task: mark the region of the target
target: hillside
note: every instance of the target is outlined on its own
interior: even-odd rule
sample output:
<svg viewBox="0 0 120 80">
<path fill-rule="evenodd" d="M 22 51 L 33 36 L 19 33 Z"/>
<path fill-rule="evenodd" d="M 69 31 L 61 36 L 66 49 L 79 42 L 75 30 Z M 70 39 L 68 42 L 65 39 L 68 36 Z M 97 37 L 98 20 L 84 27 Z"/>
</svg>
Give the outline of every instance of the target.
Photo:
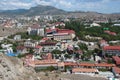
<svg viewBox="0 0 120 80">
<path fill-rule="evenodd" d="M 2 55 L 0 52 L 0 80 L 35 80 L 33 79 L 37 77 L 34 75 L 36 75 L 35 71 L 31 68 L 27 68 L 23 67 L 23 63 L 20 59 L 11 57 L 6 57 L 8 56 Z"/>
</svg>

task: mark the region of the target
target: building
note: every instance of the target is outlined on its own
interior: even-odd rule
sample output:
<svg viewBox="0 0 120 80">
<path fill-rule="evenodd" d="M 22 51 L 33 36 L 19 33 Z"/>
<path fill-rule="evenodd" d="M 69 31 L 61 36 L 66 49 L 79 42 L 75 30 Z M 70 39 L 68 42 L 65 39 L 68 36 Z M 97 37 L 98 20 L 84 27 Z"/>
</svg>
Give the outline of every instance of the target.
<svg viewBox="0 0 120 80">
<path fill-rule="evenodd" d="M 42 68 L 40 69 L 46 68 L 52 66 L 56 68 L 57 68 L 58 64 L 57 65 L 57 61 L 52 59 L 53 60 L 35 60 L 30 62 L 30 65 L 35 68 Z"/>
<path fill-rule="evenodd" d="M 95 68 L 95 64 L 93 63 L 80 63 L 79 65 L 78 63 L 79 67 L 84 68 Z"/>
<path fill-rule="evenodd" d="M 113 61 L 117 64 L 115 65 L 118 65 L 119 67 L 120 63 L 120 57 L 116 56 L 112 56 Z"/>
<path fill-rule="evenodd" d="M 108 42 L 104 40 L 100 40 L 99 43 L 101 48 L 105 46 L 109 46 Z"/>
<path fill-rule="evenodd" d="M 70 41 L 73 39 L 71 35 L 67 33 L 56 33 L 58 34 L 54 34 L 53 37 L 54 40 L 61 41 L 65 42 Z"/>
<path fill-rule="evenodd" d="M 113 24 L 113 26 L 120 26 L 120 24 Z"/>
<path fill-rule="evenodd" d="M 29 39 L 28 40 L 24 42 L 24 46 L 28 48 L 35 48 L 38 44 L 38 42 L 32 41 Z"/>
<path fill-rule="evenodd" d="M 97 67 L 95 68 L 100 69 L 109 69 L 107 70 L 113 69 L 111 68 L 117 66 L 114 64 L 103 63 L 99 63 L 94 65 Z"/>
<path fill-rule="evenodd" d="M 106 46 L 104 47 L 103 48 L 103 53 L 102 51 L 103 55 L 105 55 L 118 56 L 120 56 L 120 46 Z"/>
<path fill-rule="evenodd" d="M 17 51 L 18 54 L 23 54 L 28 53 L 27 48 L 23 46 L 17 46 L 16 50 L 17 48 Z"/>
<path fill-rule="evenodd" d="M 72 71 L 72 73 L 79 74 L 86 74 L 91 75 L 94 74 L 92 75 L 97 74 L 99 73 L 98 69 L 86 68 L 73 68 Z"/>
<path fill-rule="evenodd" d="M 89 26 L 91 27 L 95 27 L 93 26 L 97 27 L 100 27 L 100 25 L 96 23 L 93 23 Z"/>
<path fill-rule="evenodd" d="M 46 33 L 48 38 L 51 38 L 55 40 L 60 41 L 66 42 L 71 41 L 75 38 L 75 32 L 73 30 L 65 29 L 60 29 L 57 28 L 53 29 L 46 29 Z"/>
<path fill-rule="evenodd" d="M 118 34 L 116 32 L 112 32 L 108 30 L 105 30 L 104 33 L 106 33 L 110 35 L 116 36 Z"/>
<path fill-rule="evenodd" d="M 14 38 L 14 40 L 18 40 L 17 41 L 21 40 L 21 35 L 15 35 Z"/>
<path fill-rule="evenodd" d="M 80 66 L 78 67 L 85 68 L 91 68 L 104 69 L 112 69 L 110 68 L 115 67 L 115 64 L 102 63 L 82 63 L 78 64 Z"/>
<path fill-rule="evenodd" d="M 112 70 L 113 73 L 116 78 L 120 78 L 120 68 L 118 67 L 113 67 Z"/>
<path fill-rule="evenodd" d="M 33 26 L 27 28 L 29 29 L 27 30 L 29 35 L 35 35 L 44 36 L 45 32 L 44 31 L 44 27 L 42 27 L 38 24 L 34 24 Z"/>
<path fill-rule="evenodd" d="M 39 45 L 37 45 L 33 48 L 35 49 L 33 50 L 35 54 L 39 54 L 43 51 L 42 50 L 43 47 Z"/>
<path fill-rule="evenodd" d="M 53 24 L 56 26 L 65 26 L 65 23 L 61 22 L 57 22 Z"/>
<path fill-rule="evenodd" d="M 57 42 L 45 41 L 47 42 L 41 42 L 40 44 L 43 48 L 42 47 L 42 52 L 51 52 L 56 49 L 60 50 L 60 48 L 61 47 L 57 46 Z"/>
</svg>

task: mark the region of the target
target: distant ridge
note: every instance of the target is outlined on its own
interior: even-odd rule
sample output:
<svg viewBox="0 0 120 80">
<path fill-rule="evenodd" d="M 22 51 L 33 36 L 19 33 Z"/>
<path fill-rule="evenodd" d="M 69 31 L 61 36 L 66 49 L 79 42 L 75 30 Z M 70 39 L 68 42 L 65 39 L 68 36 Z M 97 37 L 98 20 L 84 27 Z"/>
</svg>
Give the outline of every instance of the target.
<svg viewBox="0 0 120 80">
<path fill-rule="evenodd" d="M 63 10 L 55 8 L 56 7 L 49 6 L 37 5 L 39 6 L 32 7 L 29 9 L 22 9 L 10 10 L 0 11 L 0 15 L 9 15 L 7 16 L 12 15 L 22 15 L 29 16 L 42 15 L 53 15 L 62 14 L 66 14 L 67 12 Z"/>
<path fill-rule="evenodd" d="M 39 6 L 32 7 L 29 9 L 23 9 L 9 10 L 3 10 L 5 11 L 0 10 L 0 16 L 22 16 L 20 15 L 25 16 L 30 16 L 45 15 L 62 15 L 73 16 L 81 18 L 82 17 L 90 18 L 97 17 L 101 17 L 101 16 L 109 18 L 118 18 L 119 20 L 120 16 L 120 13 L 106 14 L 96 12 L 88 11 L 87 12 L 81 11 L 65 11 L 61 9 L 56 8 L 52 6 L 51 6 L 37 5 Z"/>
</svg>

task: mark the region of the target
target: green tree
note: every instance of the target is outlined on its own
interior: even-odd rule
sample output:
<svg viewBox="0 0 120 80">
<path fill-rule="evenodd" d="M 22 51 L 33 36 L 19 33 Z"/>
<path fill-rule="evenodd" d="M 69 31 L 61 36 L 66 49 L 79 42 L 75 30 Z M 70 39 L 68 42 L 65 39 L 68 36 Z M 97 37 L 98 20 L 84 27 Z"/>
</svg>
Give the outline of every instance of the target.
<svg viewBox="0 0 120 80">
<path fill-rule="evenodd" d="M 50 53 L 55 54 L 60 54 L 63 53 L 59 50 L 54 50 Z"/>
</svg>

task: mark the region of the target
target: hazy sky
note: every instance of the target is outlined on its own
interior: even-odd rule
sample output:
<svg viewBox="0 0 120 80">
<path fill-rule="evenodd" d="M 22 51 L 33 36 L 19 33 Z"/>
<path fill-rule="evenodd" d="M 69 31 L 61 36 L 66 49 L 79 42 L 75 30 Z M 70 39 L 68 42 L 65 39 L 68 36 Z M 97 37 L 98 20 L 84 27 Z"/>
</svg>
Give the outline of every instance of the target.
<svg viewBox="0 0 120 80">
<path fill-rule="evenodd" d="M 23 8 L 28 9 L 31 7 L 38 5 L 50 5 L 64 10 L 71 11 L 80 11 L 78 10 L 83 11 L 94 11 L 104 13 L 111 13 L 120 12 L 120 0 L 0 0 L 0 10 L 5 10 L 10 9 L 8 10 L 17 9 L 21 8 L 19 9 L 25 9 Z"/>
</svg>

